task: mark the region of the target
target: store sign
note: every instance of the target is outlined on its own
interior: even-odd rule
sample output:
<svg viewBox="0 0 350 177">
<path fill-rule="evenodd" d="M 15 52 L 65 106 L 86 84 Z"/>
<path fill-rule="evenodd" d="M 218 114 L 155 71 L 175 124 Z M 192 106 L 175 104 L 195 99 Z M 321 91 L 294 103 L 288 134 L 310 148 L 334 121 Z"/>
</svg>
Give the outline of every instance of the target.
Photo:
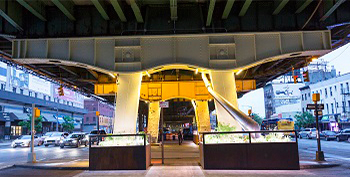
<svg viewBox="0 0 350 177">
<path fill-rule="evenodd" d="M 45 80 L 36 76 L 30 74 L 29 77 L 29 89 L 33 91 L 39 92 L 47 95 L 51 95 L 51 82 Z"/>
<path fill-rule="evenodd" d="M 161 108 L 169 108 L 169 102 L 167 101 L 161 101 L 159 105 L 160 105 Z"/>
<path fill-rule="evenodd" d="M 312 109 L 310 110 L 316 109 L 316 104 L 307 104 L 307 108 L 305 109 Z M 317 107 L 318 110 L 323 110 L 324 108 L 324 104 L 318 104 Z"/>
</svg>

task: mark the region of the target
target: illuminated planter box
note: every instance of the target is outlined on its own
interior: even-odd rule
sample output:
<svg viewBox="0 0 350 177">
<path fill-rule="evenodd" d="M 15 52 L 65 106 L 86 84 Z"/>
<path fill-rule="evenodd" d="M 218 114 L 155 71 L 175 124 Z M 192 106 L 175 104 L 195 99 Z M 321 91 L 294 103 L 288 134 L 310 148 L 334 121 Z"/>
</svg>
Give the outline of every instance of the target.
<svg viewBox="0 0 350 177">
<path fill-rule="evenodd" d="M 205 169 L 234 169 L 241 170 L 245 169 L 250 170 L 300 170 L 299 161 L 298 146 L 296 137 L 292 139 L 288 138 L 282 139 L 280 142 L 276 139 L 269 139 L 264 142 L 262 137 L 256 140 L 250 136 L 263 131 L 257 131 L 253 132 L 213 132 L 203 133 L 203 142 L 199 143 L 200 149 L 200 164 Z M 275 131 L 273 132 L 269 131 L 270 136 L 279 133 L 286 134 L 286 131 Z M 237 138 L 230 142 L 228 139 L 233 139 L 238 136 L 240 133 L 242 138 Z M 220 141 L 221 138 L 224 141 Z"/>
<path fill-rule="evenodd" d="M 151 160 L 151 155 L 150 136 L 142 134 L 129 134 L 127 135 L 98 135 L 102 140 L 96 145 L 90 143 L 89 147 L 89 170 L 146 170 L 150 166 Z"/>
</svg>

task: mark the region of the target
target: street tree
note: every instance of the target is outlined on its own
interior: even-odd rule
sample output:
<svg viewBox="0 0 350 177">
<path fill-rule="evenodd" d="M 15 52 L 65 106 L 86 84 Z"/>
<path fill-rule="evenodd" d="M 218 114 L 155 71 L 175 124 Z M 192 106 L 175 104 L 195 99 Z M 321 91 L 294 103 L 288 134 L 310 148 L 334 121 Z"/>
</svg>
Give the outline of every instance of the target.
<svg viewBox="0 0 350 177">
<path fill-rule="evenodd" d="M 31 130 L 31 124 L 32 116 L 31 114 L 27 114 L 28 118 L 29 119 L 21 121 L 17 124 L 23 127 L 23 130 L 24 128 L 27 135 L 29 133 L 27 132 Z M 43 118 L 44 117 L 40 116 L 36 118 L 35 118 L 34 122 L 34 126 L 36 133 L 42 133 L 42 124 Z"/>
<path fill-rule="evenodd" d="M 72 132 L 74 129 L 74 119 L 69 116 L 64 116 L 63 119 L 64 119 L 64 123 L 62 124 L 64 132 L 65 131 Z"/>
<path fill-rule="evenodd" d="M 299 129 L 303 127 L 308 127 L 315 123 L 315 118 L 310 112 L 306 111 L 302 113 L 300 112 L 298 112 L 294 117 L 296 121 L 295 124 Z"/>
<path fill-rule="evenodd" d="M 263 119 L 256 113 L 252 113 L 251 115 L 252 119 L 258 123 L 260 126 L 262 123 Z"/>
</svg>

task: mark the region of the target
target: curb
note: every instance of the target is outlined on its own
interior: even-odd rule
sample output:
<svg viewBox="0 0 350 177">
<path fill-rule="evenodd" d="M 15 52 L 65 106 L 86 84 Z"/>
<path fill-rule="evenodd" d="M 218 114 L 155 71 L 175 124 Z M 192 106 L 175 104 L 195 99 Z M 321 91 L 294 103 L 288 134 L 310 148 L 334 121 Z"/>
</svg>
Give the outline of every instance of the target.
<svg viewBox="0 0 350 177">
<path fill-rule="evenodd" d="M 340 164 L 334 163 L 326 163 L 324 164 L 316 164 L 304 165 L 300 165 L 300 169 L 311 169 L 324 168 L 328 168 L 340 166 Z"/>
<path fill-rule="evenodd" d="M 40 169 L 55 170 L 89 170 L 89 167 L 61 167 L 47 166 L 43 166 L 27 165 L 13 165 L 13 167 L 25 168 L 36 169 Z"/>
<path fill-rule="evenodd" d="M 0 171 L 3 170 L 10 169 L 8 168 L 13 168 L 15 166 L 13 165 L 8 165 L 6 166 L 0 167 Z"/>
</svg>

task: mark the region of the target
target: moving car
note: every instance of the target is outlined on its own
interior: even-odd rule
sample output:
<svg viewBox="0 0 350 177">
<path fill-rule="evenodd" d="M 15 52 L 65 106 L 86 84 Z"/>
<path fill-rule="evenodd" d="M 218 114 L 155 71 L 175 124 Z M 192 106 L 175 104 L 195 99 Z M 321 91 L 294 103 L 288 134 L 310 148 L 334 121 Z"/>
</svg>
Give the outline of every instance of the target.
<svg viewBox="0 0 350 177">
<path fill-rule="evenodd" d="M 325 130 L 327 131 L 322 131 L 320 134 L 320 138 L 323 138 L 327 141 L 336 139 L 336 133 L 333 131 Z"/>
<path fill-rule="evenodd" d="M 305 128 L 305 129 L 301 131 L 298 133 L 298 137 L 299 139 L 306 138 L 310 139 L 315 138 L 316 138 L 316 128 Z"/>
<path fill-rule="evenodd" d="M 60 140 L 64 138 L 64 137 L 68 135 L 68 133 L 60 132 L 53 132 L 51 136 L 45 139 L 44 143 L 45 147 L 49 147 L 47 146 L 52 145 L 59 146 L 60 144 Z"/>
<path fill-rule="evenodd" d="M 77 148 L 81 145 L 85 145 L 86 146 L 88 145 L 88 141 L 85 137 L 85 134 L 83 133 L 73 133 L 69 135 L 65 138 L 60 140 L 60 148 L 64 148 L 66 146 L 73 146 Z"/>
<path fill-rule="evenodd" d="M 346 141 L 350 142 L 350 129 L 343 129 L 345 130 L 341 130 L 336 136 L 337 141 L 341 141 L 348 140 Z"/>
<path fill-rule="evenodd" d="M 106 135 L 106 134 L 105 130 L 98 130 L 100 131 L 96 130 L 92 130 L 88 136 L 87 134 L 87 137 L 88 141 L 90 136 L 101 135 Z M 92 144 L 93 143 L 97 142 L 97 137 L 92 137 L 91 140 Z M 103 137 L 98 138 L 100 139 L 101 142 L 103 139 Z"/>
<path fill-rule="evenodd" d="M 15 140 L 11 143 L 11 147 L 15 148 L 18 147 L 30 147 L 31 143 L 31 135 L 24 135 L 20 137 Z M 34 138 L 34 146 L 39 146 L 41 145 L 40 140 L 38 137 L 38 136 L 35 135 Z"/>
</svg>

